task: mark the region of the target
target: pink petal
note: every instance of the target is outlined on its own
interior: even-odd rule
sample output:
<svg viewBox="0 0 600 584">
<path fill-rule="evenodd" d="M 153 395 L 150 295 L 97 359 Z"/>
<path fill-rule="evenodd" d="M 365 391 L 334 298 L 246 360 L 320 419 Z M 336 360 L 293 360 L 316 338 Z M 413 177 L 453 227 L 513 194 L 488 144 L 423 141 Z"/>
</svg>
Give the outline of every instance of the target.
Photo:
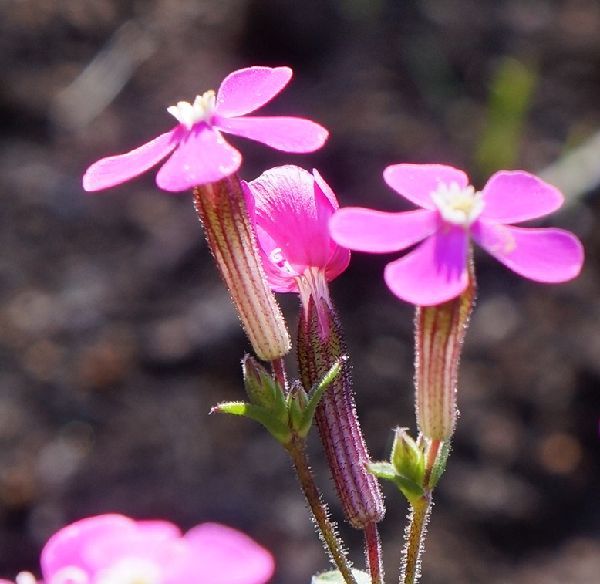
<svg viewBox="0 0 600 584">
<path fill-rule="evenodd" d="M 440 304 L 457 296 L 465 290 L 468 284 L 468 275 L 466 266 L 468 241 L 467 233 L 460 227 L 452 227 L 434 234 L 412 252 L 386 266 L 384 276 L 386 282 L 391 291 L 401 299 L 417 305 L 427 306 Z"/>
<path fill-rule="evenodd" d="M 198 582 L 204 584 L 263 584 L 270 579 L 274 571 L 274 561 L 270 552 L 239 531 L 225 526 L 213 523 L 205 523 L 190 530 L 185 536 L 193 550 L 198 571 Z"/>
<path fill-rule="evenodd" d="M 541 217 L 558 209 L 563 204 L 563 197 L 559 190 L 535 176 L 523 171 L 499 171 L 489 179 L 482 192 L 484 205 L 480 218 L 486 220 L 492 220 L 498 223 L 513 223 Z"/>
<path fill-rule="evenodd" d="M 451 166 L 435 164 L 397 164 L 386 167 L 383 174 L 385 182 L 401 195 L 418 206 L 432 210 L 437 209 L 431 197 L 431 193 L 436 191 L 441 184 L 449 185 L 454 182 L 461 188 L 468 186 L 468 177 L 464 172 Z"/>
<path fill-rule="evenodd" d="M 86 549 L 100 540 L 113 538 L 115 534 L 134 533 L 136 528 L 133 520 L 120 515 L 101 515 L 84 519 L 74 523 L 60 530 L 50 538 L 44 547 L 41 554 L 41 565 L 44 581 L 51 584 L 52 576 L 62 568 L 74 565 L 91 574 L 95 568 L 86 556 Z"/>
<path fill-rule="evenodd" d="M 335 213 L 329 224 L 331 235 L 336 242 L 343 246 L 354 250 L 375 253 L 382 253 L 401 250 L 409 247 L 435 232 L 439 226 L 439 215 L 433 211 L 422 209 L 408 212 L 392 213 L 379 211 L 363 208 L 354 208 L 350 207 L 341 209 Z"/>
<path fill-rule="evenodd" d="M 210 129 L 204 125 L 198 125 L 182 140 L 179 147 L 158 172 L 156 180 L 159 187 L 167 191 L 175 192 L 187 190 L 197 185 L 215 182 L 236 172 L 240 165 L 242 159 L 240 153 L 225 141 L 219 132 Z"/>
<path fill-rule="evenodd" d="M 167 521 L 157 520 L 143 520 L 136 523 L 137 532 L 152 538 L 162 539 L 166 540 L 179 538 L 182 535 L 179 527 Z"/>
<path fill-rule="evenodd" d="M 288 67 L 279 67 L 275 68 L 255 66 L 232 72 L 223 80 L 217 94 L 215 111 L 219 115 L 227 117 L 239 116 L 254 111 L 269 101 L 285 87 L 292 77 L 292 70 Z"/>
<path fill-rule="evenodd" d="M 168 533 L 165 529 L 147 529 L 136 524 L 136 529 L 132 531 L 122 531 L 114 534 L 110 537 L 98 538 L 87 546 L 85 552 L 86 560 L 95 573 L 116 565 L 122 561 L 134 560 L 140 562 L 144 562 L 159 569 L 162 576 L 161 580 L 167 584 L 177 584 L 182 581 L 188 581 L 187 576 L 194 572 L 190 568 L 191 551 L 188 544 L 179 534 Z M 183 574 L 187 577 L 183 580 L 179 577 Z"/>
<path fill-rule="evenodd" d="M 522 228 L 485 222 L 481 220 L 472 225 L 472 237 L 493 256 L 513 271 L 527 278 L 544 283 L 555 283 L 567 281 L 574 278 L 579 274 L 583 264 L 584 252 L 581 243 L 572 233 L 560 229 L 540 228 Z"/>
<path fill-rule="evenodd" d="M 329 236 L 328 223 L 334 211 L 333 199 L 337 205 L 334 194 L 320 176 L 317 182 L 314 175 L 297 166 L 289 165 L 268 170 L 247 185 L 253 201 L 253 208 L 259 243 L 268 259 L 266 269 L 269 274 L 273 271 L 270 264 L 275 264 L 283 279 L 293 279 L 307 269 L 312 267 L 324 270 L 329 279 L 333 279 L 347 267 L 349 260 L 349 251 L 340 249 Z M 271 285 L 280 292 L 282 282 L 270 280 Z M 296 284 L 287 284 L 286 288 L 296 291 Z"/>
<path fill-rule="evenodd" d="M 232 134 L 261 142 L 279 150 L 298 153 L 311 152 L 321 147 L 328 137 L 328 131 L 318 124 L 306 119 L 294 117 L 245 117 L 243 118 L 219 118 L 213 123 L 221 130 Z"/>
<path fill-rule="evenodd" d="M 169 132 L 163 134 L 151 141 L 125 154 L 104 158 L 96 162 L 89 167 L 83 177 L 83 188 L 87 191 L 97 191 L 117 185 L 129 180 L 141 174 L 155 165 L 173 151 L 184 135 L 184 131 L 180 125 Z"/>
<path fill-rule="evenodd" d="M 322 177 L 316 169 L 312 169 L 312 174 L 315 181 L 323 193 L 329 201 L 333 209 L 337 210 L 339 207 L 339 202 L 338 202 L 335 194 L 331 188 Z"/>
</svg>

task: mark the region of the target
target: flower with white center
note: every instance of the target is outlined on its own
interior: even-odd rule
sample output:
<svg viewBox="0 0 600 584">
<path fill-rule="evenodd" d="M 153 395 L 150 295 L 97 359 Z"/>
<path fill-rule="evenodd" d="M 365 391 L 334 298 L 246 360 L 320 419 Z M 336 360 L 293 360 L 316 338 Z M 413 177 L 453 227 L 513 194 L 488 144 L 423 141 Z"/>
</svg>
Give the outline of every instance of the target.
<svg viewBox="0 0 600 584">
<path fill-rule="evenodd" d="M 286 66 L 273 68 L 256 66 L 235 71 L 225 78 L 216 93 L 212 90 L 196 97 L 193 103 L 182 101 L 166 109 L 178 122 L 177 126 L 147 143 L 125 154 L 103 158 L 90 166 L 83 177 L 83 188 L 87 191 L 99 191 L 122 183 L 140 175 L 167 158 L 156 177 L 157 185 L 164 190 L 174 192 L 184 191 L 199 185 L 216 182 L 235 173 L 241 165 L 242 155 L 224 139 L 222 133 L 228 133 L 260 142 L 279 150 L 298 153 L 311 152 L 321 147 L 328 136 L 327 130 L 314 122 L 302 118 L 283 116 L 248 116 L 253 112 L 271 100 L 287 85 L 292 76 L 292 70 Z"/>
<path fill-rule="evenodd" d="M 575 278 L 580 272 L 584 257 L 583 249 L 578 239 L 571 233 L 560 229 L 538 229 L 517 227 L 510 224 L 541 217 L 559 208 L 563 201 L 562 194 L 552 186 L 525 171 L 500 171 L 493 175 L 479 193 L 475 191 L 464 172 L 449 166 L 432 164 L 426 165 L 397 164 L 387 167 L 384 172 L 384 179 L 390 187 L 420 208 L 409 212 L 390 213 L 361 208 L 344 208 L 335 214 L 330 223 L 331 236 L 339 244 L 354 250 L 379 253 L 403 250 L 423 240 L 413 251 L 386 266 L 384 278 L 391 291 L 403 300 L 422 306 L 438 305 L 458 296 L 469 286 L 467 264 L 471 239 L 516 273 L 538 282 L 557 283 Z"/>
</svg>

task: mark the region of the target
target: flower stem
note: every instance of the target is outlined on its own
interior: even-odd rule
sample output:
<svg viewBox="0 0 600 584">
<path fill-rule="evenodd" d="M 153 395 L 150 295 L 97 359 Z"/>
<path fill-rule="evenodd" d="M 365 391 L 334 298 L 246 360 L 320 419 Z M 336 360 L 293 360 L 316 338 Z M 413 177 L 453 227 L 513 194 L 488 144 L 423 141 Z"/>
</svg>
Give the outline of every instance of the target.
<svg viewBox="0 0 600 584">
<path fill-rule="evenodd" d="M 364 527 L 365 545 L 365 553 L 369 570 L 371 575 L 371 580 L 372 584 L 384 584 L 384 575 L 381 548 L 381 544 L 377 524 L 374 522 Z"/>
<path fill-rule="evenodd" d="M 424 547 L 424 537 L 426 525 L 429 517 L 431 506 L 431 499 L 429 494 L 413 502 L 410 519 L 410 523 L 407 529 L 405 546 L 403 552 L 402 572 L 400 580 L 401 584 L 415 584 L 418 580 L 420 576 L 420 557 Z"/>
<path fill-rule="evenodd" d="M 315 483 L 308 461 L 304 440 L 297 437 L 286 447 L 292 459 L 303 492 L 310 507 L 319 530 L 320 536 L 337 568 L 342 575 L 346 584 L 357 584 L 351 571 L 351 567 L 347 559 L 342 545 L 335 532 L 334 526 L 329 519 L 328 512 Z"/>
<path fill-rule="evenodd" d="M 431 440 L 427 452 L 427 458 L 423 482 L 425 490 L 425 494 L 411 504 L 412 509 L 408 528 L 406 534 L 406 541 L 403 553 L 401 584 L 413 584 L 417 582 L 420 576 L 420 557 L 424 549 L 425 528 L 431 512 L 432 490 L 431 481 L 433 469 L 438 457 L 442 443 L 440 440 Z"/>
</svg>

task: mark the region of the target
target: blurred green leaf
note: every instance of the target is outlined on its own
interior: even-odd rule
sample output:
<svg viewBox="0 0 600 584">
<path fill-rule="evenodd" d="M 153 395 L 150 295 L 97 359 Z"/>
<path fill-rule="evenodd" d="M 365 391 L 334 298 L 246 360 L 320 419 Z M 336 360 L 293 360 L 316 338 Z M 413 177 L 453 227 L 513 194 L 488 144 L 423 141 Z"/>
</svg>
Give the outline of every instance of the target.
<svg viewBox="0 0 600 584">
<path fill-rule="evenodd" d="M 484 177 L 500 169 L 507 169 L 513 167 L 518 156 L 525 117 L 529 109 L 536 84 L 537 78 L 536 72 L 514 58 L 504 58 L 500 62 L 492 79 L 486 114 L 485 128 L 475 156 L 477 168 Z"/>
</svg>

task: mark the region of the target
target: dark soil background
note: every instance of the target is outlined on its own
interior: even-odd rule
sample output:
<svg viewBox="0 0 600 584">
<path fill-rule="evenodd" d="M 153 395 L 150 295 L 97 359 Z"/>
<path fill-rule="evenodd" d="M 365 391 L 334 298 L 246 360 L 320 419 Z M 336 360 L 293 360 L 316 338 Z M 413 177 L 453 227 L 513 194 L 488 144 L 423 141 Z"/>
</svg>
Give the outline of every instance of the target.
<svg viewBox="0 0 600 584">
<path fill-rule="evenodd" d="M 307 116 L 330 128 L 331 138 L 318 154 L 293 157 L 233 138 L 246 158 L 241 175 L 250 180 L 268 167 L 288 162 L 319 169 L 343 203 L 401 210 L 402 202 L 382 183 L 382 168 L 395 162 L 446 162 L 466 169 L 479 187 L 493 169 L 504 166 L 539 172 L 594 136 L 600 127 L 600 4 L 594 0 L 211 0 L 0 0 L 0 577 L 11 577 L 24 568 L 38 573 L 38 553 L 47 537 L 66 523 L 88 515 L 117 510 L 138 518 L 163 517 L 186 527 L 211 519 L 241 528 L 275 552 L 278 567 L 275 583 L 306 584 L 314 572 L 327 566 L 284 452 L 259 428 L 245 420 L 207 415 L 212 404 L 242 397 L 238 362 L 248 347 L 207 250 L 188 194 L 173 196 L 157 191 L 152 173 L 102 195 L 86 195 L 81 189 L 81 173 L 97 158 L 132 148 L 173 126 L 164 107 L 216 87 L 229 71 L 253 64 L 293 66 L 294 81 L 264 112 Z M 586 245 L 587 264 L 579 280 L 562 286 L 543 286 L 522 280 L 482 254 L 477 256 L 479 299 L 466 342 L 459 392 L 460 417 L 449 467 L 441 483 L 427 541 L 423 583 L 594 584 L 600 575 L 600 480 L 597 466 L 600 362 L 600 204 L 597 183 L 600 153 L 596 148 L 586 169 L 575 160 L 567 169 L 572 180 L 593 176 L 582 189 L 563 184 L 570 205 L 544 223 L 573 229 Z M 373 457 L 387 458 L 394 425 L 414 427 L 411 385 L 413 371 L 412 308 L 397 301 L 382 283 L 382 267 L 392 258 L 355 254 L 350 269 L 332 285 L 354 362 L 358 407 Z M 407 508 L 400 496 L 385 485 L 388 511 L 382 527 L 389 582 L 396 581 Z M 319 481 L 328 496 L 333 492 L 315 439 L 311 450 Z M 342 524 L 358 566 L 362 565 L 360 535 Z M 281 298 L 292 329 L 296 326 L 296 298 Z"/>
</svg>

